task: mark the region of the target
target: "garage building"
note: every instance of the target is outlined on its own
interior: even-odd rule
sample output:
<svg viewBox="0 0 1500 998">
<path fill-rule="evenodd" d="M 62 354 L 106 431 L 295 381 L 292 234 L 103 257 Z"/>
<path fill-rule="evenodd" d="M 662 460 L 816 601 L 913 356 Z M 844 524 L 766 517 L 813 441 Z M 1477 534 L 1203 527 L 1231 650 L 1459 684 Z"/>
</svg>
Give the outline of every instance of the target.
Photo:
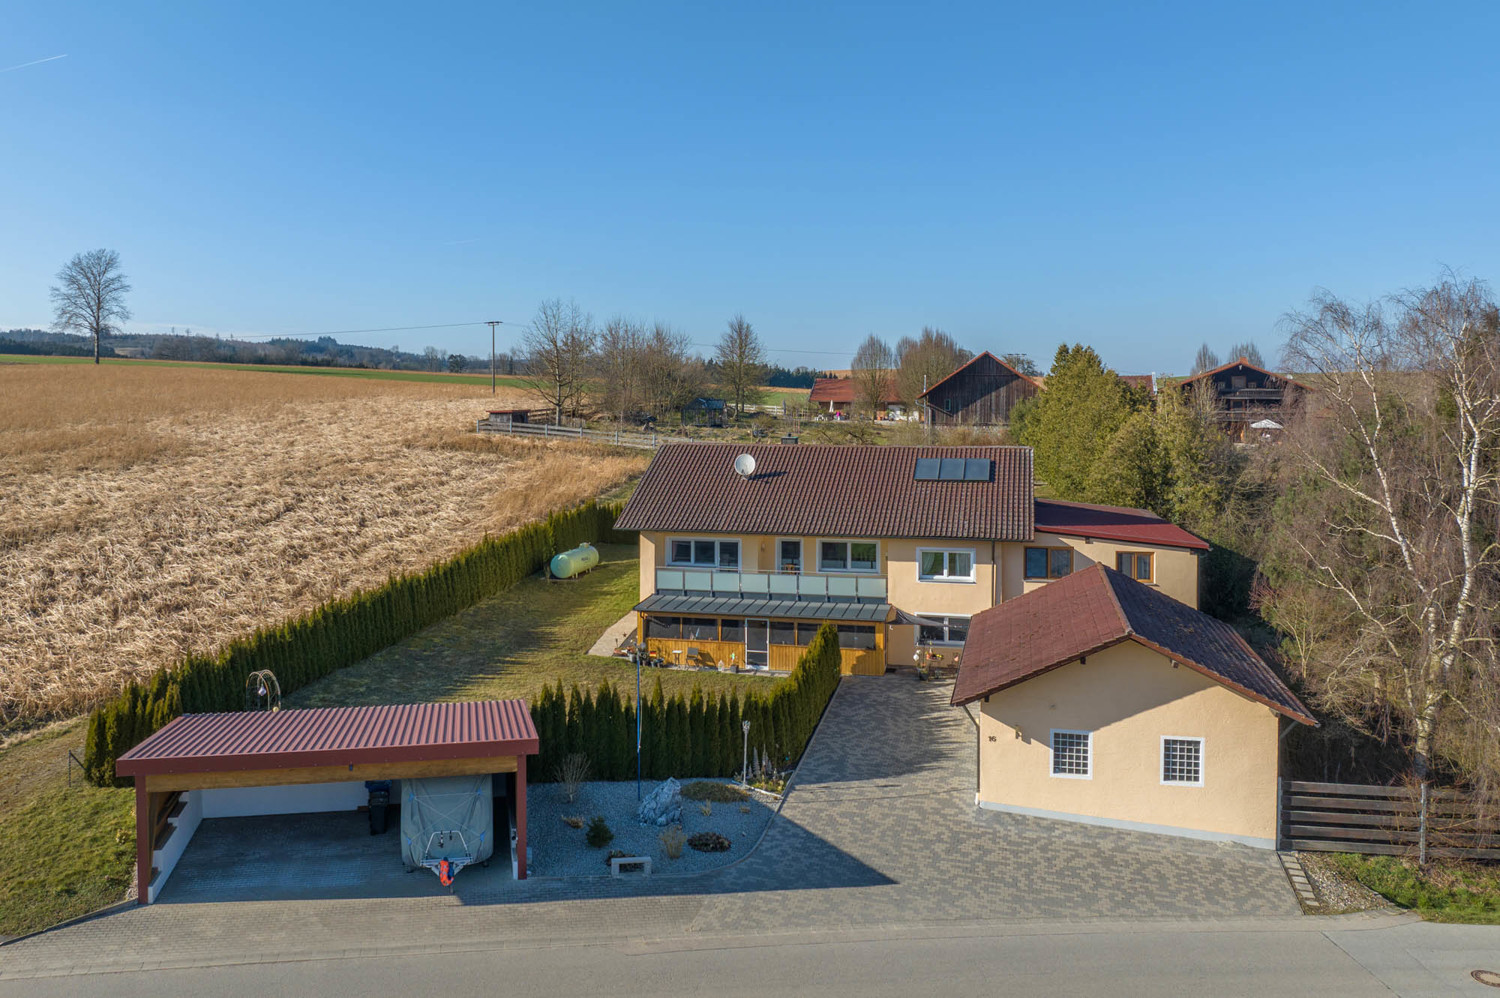
<svg viewBox="0 0 1500 998">
<path fill-rule="evenodd" d="M 510 847 L 514 877 L 526 877 L 526 756 L 538 752 L 538 736 L 524 700 L 492 701 L 186 715 L 174 719 L 117 760 L 116 772 L 135 780 L 139 900 L 143 903 L 154 901 L 203 818 L 356 810 L 370 799 L 365 781 L 409 781 L 468 776 L 492 776 L 495 796 L 505 795 L 510 803 Z M 400 862 L 399 847 L 392 842 L 392 863 Z"/>
</svg>

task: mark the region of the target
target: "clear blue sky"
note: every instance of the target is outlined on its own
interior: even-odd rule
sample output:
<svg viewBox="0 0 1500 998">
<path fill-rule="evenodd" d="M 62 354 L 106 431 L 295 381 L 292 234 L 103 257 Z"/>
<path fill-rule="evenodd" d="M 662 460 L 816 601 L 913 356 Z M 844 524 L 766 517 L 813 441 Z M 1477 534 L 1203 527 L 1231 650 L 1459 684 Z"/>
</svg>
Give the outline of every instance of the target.
<svg viewBox="0 0 1500 998">
<path fill-rule="evenodd" d="M 1060 340 L 1090 342 L 1121 372 L 1184 371 L 1200 341 L 1256 340 L 1269 359 L 1280 347 L 1276 321 L 1320 286 L 1361 299 L 1432 280 L 1444 266 L 1500 282 L 1500 4 L 1254 4 L 1232 13 L 1215 4 L 876 6 L 717 4 L 584 6 L 262 3 L 10 3 L 0 40 L 0 327 L 47 323 L 47 285 L 72 252 L 102 246 L 119 250 L 134 284 L 135 331 L 175 326 L 226 334 L 292 333 L 499 319 L 524 323 L 544 296 L 574 297 L 600 319 L 614 313 L 668 321 L 708 343 L 742 310 L 783 362 L 840 367 L 868 332 L 895 338 L 934 323 L 973 349 L 1028 352 L 1045 367 Z M 347 336 L 354 341 L 487 352 L 487 328 Z"/>
</svg>

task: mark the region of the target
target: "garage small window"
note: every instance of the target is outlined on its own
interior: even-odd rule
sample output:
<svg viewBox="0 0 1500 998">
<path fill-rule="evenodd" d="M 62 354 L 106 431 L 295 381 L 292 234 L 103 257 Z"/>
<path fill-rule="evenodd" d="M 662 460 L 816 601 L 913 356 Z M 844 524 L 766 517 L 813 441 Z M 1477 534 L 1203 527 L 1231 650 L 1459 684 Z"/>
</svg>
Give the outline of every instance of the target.
<svg viewBox="0 0 1500 998">
<path fill-rule="evenodd" d="M 1091 777 L 1091 732 L 1053 730 L 1052 735 L 1052 775 L 1062 777 L 1087 779 Z"/>
<path fill-rule="evenodd" d="M 1202 738 L 1162 737 L 1162 784 L 1203 786 L 1203 742 Z"/>
</svg>

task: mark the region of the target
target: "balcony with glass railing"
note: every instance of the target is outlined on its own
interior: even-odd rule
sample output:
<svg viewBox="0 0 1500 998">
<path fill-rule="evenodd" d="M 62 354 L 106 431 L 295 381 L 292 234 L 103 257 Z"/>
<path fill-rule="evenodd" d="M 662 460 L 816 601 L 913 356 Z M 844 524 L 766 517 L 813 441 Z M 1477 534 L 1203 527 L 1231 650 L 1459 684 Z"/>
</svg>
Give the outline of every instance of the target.
<svg viewBox="0 0 1500 998">
<path fill-rule="evenodd" d="M 706 569 L 656 568 L 656 592 L 671 595 L 706 596 L 732 598 L 827 602 L 857 602 L 882 603 L 887 601 L 887 581 L 883 576 L 826 575 L 727 571 Z"/>
</svg>

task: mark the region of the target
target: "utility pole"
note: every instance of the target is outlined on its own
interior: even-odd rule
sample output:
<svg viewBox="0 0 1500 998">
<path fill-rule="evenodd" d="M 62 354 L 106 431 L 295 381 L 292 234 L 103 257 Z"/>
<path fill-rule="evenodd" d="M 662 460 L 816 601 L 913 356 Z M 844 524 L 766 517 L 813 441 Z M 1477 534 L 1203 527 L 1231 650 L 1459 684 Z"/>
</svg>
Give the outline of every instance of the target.
<svg viewBox="0 0 1500 998">
<path fill-rule="evenodd" d="M 503 322 L 496 320 L 485 323 L 490 326 L 492 334 L 491 368 L 492 382 L 492 396 L 496 395 L 496 327 Z"/>
</svg>

